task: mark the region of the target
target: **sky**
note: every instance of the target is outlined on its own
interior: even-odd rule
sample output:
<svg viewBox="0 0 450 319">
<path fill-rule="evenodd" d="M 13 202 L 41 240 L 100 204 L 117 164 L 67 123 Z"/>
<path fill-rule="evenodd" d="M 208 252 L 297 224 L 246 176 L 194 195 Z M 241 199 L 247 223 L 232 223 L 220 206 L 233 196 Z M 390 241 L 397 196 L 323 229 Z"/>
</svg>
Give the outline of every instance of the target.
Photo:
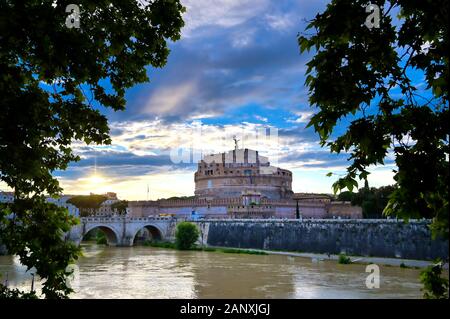
<svg viewBox="0 0 450 319">
<path fill-rule="evenodd" d="M 184 16 L 185 24 L 180 41 L 168 44 L 171 50 L 166 67 L 159 69 L 148 68 L 149 83 L 137 85 L 126 92 L 127 106 L 125 111 L 106 111 L 111 130 L 112 144 L 107 146 L 89 146 L 78 143 L 74 144 L 74 151 L 82 157 L 81 161 L 71 164 L 67 170 L 54 172 L 66 194 L 85 194 L 112 191 L 118 193 L 119 198 L 133 200 L 193 195 L 195 163 L 204 154 L 221 152 L 234 148 L 233 135 L 239 139 L 239 146 L 259 150 L 262 155 L 268 156 L 271 164 L 293 171 L 293 191 L 331 193 L 331 186 L 338 177 L 343 175 L 348 164 L 346 154 L 330 154 L 328 149 L 320 147 L 318 135 L 311 129 L 305 127 L 314 110 L 308 105 L 307 90 L 304 84 L 305 63 L 311 58 L 311 54 L 300 54 L 297 42 L 297 34 L 305 29 L 306 22 L 324 9 L 328 1 L 240 0 L 181 0 L 187 10 Z M 370 169 L 369 184 L 375 186 L 393 184 L 392 164 Z M 335 173 L 330 177 L 325 176 L 329 172 Z"/>
</svg>

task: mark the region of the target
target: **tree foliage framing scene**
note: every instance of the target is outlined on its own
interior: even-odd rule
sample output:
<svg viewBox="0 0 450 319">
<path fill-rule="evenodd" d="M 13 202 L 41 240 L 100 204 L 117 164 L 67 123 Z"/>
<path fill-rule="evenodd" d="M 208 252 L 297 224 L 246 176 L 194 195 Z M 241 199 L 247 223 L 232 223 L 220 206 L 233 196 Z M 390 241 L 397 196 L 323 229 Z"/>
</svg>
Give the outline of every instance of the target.
<svg viewBox="0 0 450 319">
<path fill-rule="evenodd" d="M 118 111 L 125 108 L 124 91 L 135 84 L 148 81 L 146 65 L 161 68 L 166 63 L 169 52 L 166 42 L 179 40 L 183 21 L 181 15 L 184 9 L 178 1 L 157 0 L 146 3 L 130 1 L 79 1 L 79 7 L 82 11 L 82 21 L 78 28 L 69 28 L 66 24 L 67 14 L 65 10 L 72 1 L 1 1 L 0 8 L 0 93 L 0 172 L 1 180 L 14 190 L 14 203 L 1 211 L 1 242 L 5 244 L 9 252 L 20 256 L 20 262 L 30 269 L 34 267 L 38 276 L 44 280 L 43 294 L 48 298 L 65 298 L 72 291 L 66 284 L 67 266 L 78 258 L 80 250 L 71 243 L 64 240 L 63 236 L 77 221 L 64 210 L 44 201 L 44 195 L 57 196 L 62 190 L 52 174 L 55 170 L 65 170 L 70 161 L 76 161 L 80 158 L 72 152 L 71 145 L 74 141 L 81 141 L 87 144 L 110 144 L 107 119 L 100 111 L 102 107 Z"/>
<path fill-rule="evenodd" d="M 0 0 L 0 299 L 139 298 L 291 298 L 403 298 L 448 299 L 449 183 L 449 2 L 444 0 L 301 0 L 39 0 L 18 1 Z M 377 272 L 358 271 L 369 265 Z"/>
<path fill-rule="evenodd" d="M 449 101 L 448 90 L 449 76 L 448 53 L 448 6 L 446 1 L 374 1 L 378 8 L 382 8 L 379 27 L 368 28 L 364 22 L 366 1 L 332 1 L 324 12 L 316 16 L 306 28 L 314 32 L 310 35 L 299 35 L 300 51 L 315 50 L 315 55 L 308 63 L 306 83 L 310 91 L 309 100 L 311 105 L 318 108 L 308 125 L 312 126 L 320 136 L 322 145 L 329 147 L 332 152 L 348 152 L 351 163 L 345 176 L 338 179 L 333 186 L 335 192 L 345 188 L 351 191 L 358 186 L 357 178 L 367 180 L 369 166 L 383 164 L 388 157 L 394 157 L 397 168 L 394 179 L 396 187 L 385 210 L 386 214 L 407 218 L 434 218 L 433 231 L 448 238 L 449 132 Z M 419 72 L 424 78 L 424 88 L 418 88 L 411 77 Z M 339 121 L 346 121 L 348 125 L 344 135 L 334 131 Z M 362 19 L 346 19 L 347 15 Z"/>
</svg>

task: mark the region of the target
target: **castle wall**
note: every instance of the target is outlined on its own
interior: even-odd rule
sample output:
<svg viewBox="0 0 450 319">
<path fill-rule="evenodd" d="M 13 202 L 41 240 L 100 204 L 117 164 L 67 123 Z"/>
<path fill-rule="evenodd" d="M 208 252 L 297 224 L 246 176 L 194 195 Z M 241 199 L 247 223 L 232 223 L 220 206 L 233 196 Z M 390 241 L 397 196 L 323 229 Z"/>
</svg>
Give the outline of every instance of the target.
<svg viewBox="0 0 450 319">
<path fill-rule="evenodd" d="M 129 209 L 129 211 L 128 215 L 131 217 L 143 217 L 155 215 L 159 215 L 160 213 L 158 201 L 129 201 L 128 205 Z"/>
<path fill-rule="evenodd" d="M 287 218 L 292 219 L 290 218 L 295 218 L 295 207 L 283 206 L 276 206 L 274 207 L 275 211 L 275 215 L 280 218 Z"/>
<path fill-rule="evenodd" d="M 292 194 L 291 186 L 292 178 L 288 175 L 259 175 L 255 173 L 251 173 L 254 175 L 244 175 L 240 173 L 222 173 L 220 171 L 211 176 L 210 175 L 202 176 L 197 174 L 195 180 L 196 184 L 195 195 L 201 197 L 227 198 L 232 197 L 237 197 L 241 195 L 243 191 L 248 190 L 261 193 L 262 196 L 265 196 L 271 199 L 276 199 L 290 197 Z"/>
<path fill-rule="evenodd" d="M 232 205 L 242 205 L 242 198 L 217 198 L 212 200 L 200 199 L 177 200 L 141 201 L 133 201 L 129 202 L 129 215 L 132 217 L 143 217 L 162 214 L 173 214 L 180 217 L 185 217 L 190 216 L 193 209 L 198 214 L 202 215 L 208 218 L 227 218 L 227 206 Z M 360 206 L 353 206 L 349 203 L 342 202 L 300 201 L 299 206 L 300 213 L 303 218 L 362 218 L 362 211 Z M 293 200 L 275 200 L 263 199 L 260 205 L 271 205 L 275 211 L 275 216 L 279 218 L 287 218 L 292 219 L 296 217 L 296 202 Z"/>
<path fill-rule="evenodd" d="M 197 214 L 212 217 L 217 215 L 221 216 L 226 215 L 227 211 L 226 210 L 226 206 L 210 206 L 212 207 L 205 206 L 202 206 L 198 207 L 161 207 L 159 210 L 161 214 L 174 214 L 179 216 L 184 215 L 189 217 L 194 209 Z"/>
<path fill-rule="evenodd" d="M 351 203 L 347 202 L 331 202 L 328 206 L 328 210 L 327 217 L 330 218 L 334 217 L 351 218 L 362 218 L 362 208 L 359 206 L 352 206 Z"/>
<path fill-rule="evenodd" d="M 327 215 L 326 206 L 318 203 L 319 204 L 309 205 L 301 205 L 299 204 L 300 215 L 304 218 L 326 218 Z"/>
<path fill-rule="evenodd" d="M 235 149 L 235 150 L 223 153 L 208 155 L 203 158 L 198 164 L 198 168 L 194 175 L 195 187 L 195 195 L 200 198 L 212 197 L 213 198 L 224 198 L 237 197 L 247 190 L 251 190 L 271 199 L 290 198 L 292 195 L 292 172 L 277 167 L 271 166 L 266 157 L 260 156 L 257 151 L 246 149 Z"/>
</svg>

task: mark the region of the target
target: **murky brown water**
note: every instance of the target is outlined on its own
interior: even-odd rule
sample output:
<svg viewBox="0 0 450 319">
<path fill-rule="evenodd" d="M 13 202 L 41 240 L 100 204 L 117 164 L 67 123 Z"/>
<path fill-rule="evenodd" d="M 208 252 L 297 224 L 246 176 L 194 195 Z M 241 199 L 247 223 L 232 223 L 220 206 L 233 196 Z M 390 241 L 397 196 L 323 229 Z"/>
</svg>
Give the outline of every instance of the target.
<svg viewBox="0 0 450 319">
<path fill-rule="evenodd" d="M 365 265 L 356 264 L 340 265 L 333 261 L 325 261 L 315 262 L 308 258 L 268 255 L 229 254 L 212 252 L 188 252 L 147 247 L 125 247 L 121 248 L 86 245 L 84 249 L 84 256 L 78 261 L 72 285 L 76 292 L 70 297 L 75 298 L 421 298 L 421 285 L 418 280 L 420 269 L 402 269 L 398 267 L 380 266 L 381 276 L 379 289 L 367 289 L 365 283 L 366 278 Z M 0 271 L 3 275 L 2 283 L 6 278 L 8 272 L 9 285 L 29 290 L 31 283 L 31 277 L 20 264 L 17 257 L 7 256 L 0 256 Z"/>
</svg>

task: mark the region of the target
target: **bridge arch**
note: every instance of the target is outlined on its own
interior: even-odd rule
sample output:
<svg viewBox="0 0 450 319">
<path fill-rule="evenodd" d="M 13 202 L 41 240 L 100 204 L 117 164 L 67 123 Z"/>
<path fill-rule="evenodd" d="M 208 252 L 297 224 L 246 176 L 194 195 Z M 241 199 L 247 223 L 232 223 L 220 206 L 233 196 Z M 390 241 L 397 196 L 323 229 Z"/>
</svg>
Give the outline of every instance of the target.
<svg viewBox="0 0 450 319">
<path fill-rule="evenodd" d="M 118 233 L 112 227 L 105 225 L 94 225 L 87 228 L 86 229 L 81 239 L 81 241 L 83 240 L 84 236 L 85 236 L 91 231 L 95 229 L 100 229 L 106 236 L 108 245 L 110 246 L 114 246 L 119 245 L 120 241 L 120 237 Z"/>
<path fill-rule="evenodd" d="M 132 243 L 136 242 L 138 238 L 140 233 L 146 233 L 146 237 L 144 234 L 145 239 L 157 240 L 158 241 L 163 240 L 163 231 L 157 225 L 153 224 L 146 224 L 141 226 L 140 226 L 134 234 Z"/>
</svg>

